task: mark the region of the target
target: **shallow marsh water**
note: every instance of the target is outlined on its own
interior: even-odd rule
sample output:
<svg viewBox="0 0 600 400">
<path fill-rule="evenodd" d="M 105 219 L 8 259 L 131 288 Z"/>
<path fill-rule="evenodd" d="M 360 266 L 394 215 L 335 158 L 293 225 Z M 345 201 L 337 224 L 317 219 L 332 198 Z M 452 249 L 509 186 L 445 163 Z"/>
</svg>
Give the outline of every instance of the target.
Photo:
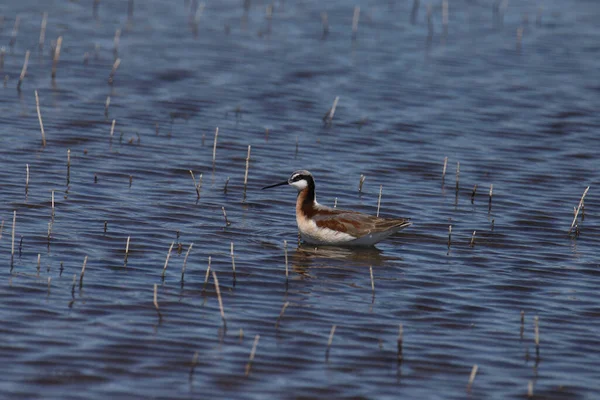
<svg viewBox="0 0 600 400">
<path fill-rule="evenodd" d="M 450 1 L 448 32 L 444 33 L 441 3 L 433 2 L 430 36 L 424 1 L 411 25 L 412 1 L 362 1 L 355 41 L 351 31 L 354 4 L 343 2 L 275 2 L 270 22 L 265 16 L 267 2 L 207 2 L 195 29 L 190 23 L 190 2 L 135 1 L 132 20 L 127 17 L 127 2 L 100 1 L 95 19 L 91 1 L 8 1 L 0 3 L 0 45 L 6 48 L 1 74 L 8 78 L 0 93 L 0 219 L 4 221 L 0 249 L 5 274 L 0 284 L 2 398 L 128 398 L 133 394 L 147 398 L 465 398 L 471 368 L 479 365 L 470 393 L 471 398 L 524 398 L 531 381 L 535 398 L 594 398 L 600 391 L 600 339 L 598 185 L 600 71 L 600 8 L 595 1 L 558 2 L 510 2 L 505 11 L 493 1 Z M 293 189 L 284 187 L 262 192 L 259 187 L 282 180 L 300 167 L 314 172 L 319 202 L 375 214 L 382 184 L 381 215 L 411 217 L 415 225 L 370 250 L 297 248 Z M 579 200 L 586 186 L 591 186 L 578 239 L 566 235 Z M 224 329 L 212 280 L 204 286 L 208 257 L 219 278 L 227 325 Z M 62 35 L 63 43 L 55 81 L 51 80 L 51 41 Z M 42 148 L 33 90 L 38 90 L 48 146 Z M 243 376 L 255 336 L 261 335 L 249 377 Z M 38 51 L 40 21 L 49 12 L 44 51 Z M 20 93 L 16 88 L 26 51 L 32 52 Z M 321 121 L 336 96 L 340 98 L 331 126 Z M 17 210 L 14 261 L 11 269 L 12 211 Z M 397 362 L 398 324 L 403 324 L 403 361 Z M 246 196 L 243 183 L 248 144 L 252 146 Z M 199 201 L 188 170 L 202 177 Z M 107 81 L 116 55 L 122 59 L 111 86 Z M 536 354 L 533 317 L 539 316 L 540 346 Z M 289 280 L 285 278 L 283 240 L 288 240 Z M 187 247 L 193 242 L 183 284 L 181 270 Z M 47 237 L 53 189 L 55 206 L 50 242 Z M 236 282 L 231 271 L 230 242 L 235 243 Z M 9 45 L 16 16 L 21 19 L 14 46 Z M 158 284 L 159 319 L 153 305 L 153 284 Z M 164 261 L 172 241 L 176 242 L 163 280 Z M 324 38 L 320 15 L 328 14 L 329 32 Z M 214 129 L 219 126 L 215 164 L 212 160 Z M 460 189 L 455 193 L 456 162 L 460 162 Z M 327 358 L 326 349 L 332 324 L 337 326 Z M 122 30 L 117 55 L 113 43 L 116 28 Z M 441 178 L 444 156 L 449 158 L 445 182 Z M 361 193 L 357 192 L 360 174 L 367 176 Z M 494 195 L 490 210 L 487 193 L 493 183 Z M 278 316 L 285 302 L 290 303 L 275 329 Z M 369 266 L 373 267 L 375 293 L 371 289 Z M 80 286 L 81 267 L 87 255 L 85 275 Z M 125 268 L 125 246 L 130 235 L 130 248 Z M 452 224 L 452 242 L 448 249 L 448 225 Z M 25 193 L 26 164 L 31 178 Z M 223 206 L 232 225 L 225 227 Z M 194 352 L 199 360 L 190 375 Z M 471 203 L 473 185 L 479 186 Z"/>
</svg>

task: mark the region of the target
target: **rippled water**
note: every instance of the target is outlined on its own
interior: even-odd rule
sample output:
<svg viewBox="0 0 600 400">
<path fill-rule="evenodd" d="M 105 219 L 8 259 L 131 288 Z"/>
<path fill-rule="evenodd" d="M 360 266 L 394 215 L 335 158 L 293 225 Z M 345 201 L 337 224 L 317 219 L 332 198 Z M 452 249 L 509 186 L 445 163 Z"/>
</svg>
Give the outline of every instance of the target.
<svg viewBox="0 0 600 400">
<path fill-rule="evenodd" d="M 0 4 L 0 44 L 6 48 L 0 71 L 6 85 L 0 89 L 0 217 L 3 221 L 0 256 L 6 272 L 0 286 L 2 398 L 144 397 L 171 398 L 465 398 L 473 365 L 479 366 L 469 393 L 474 398 L 525 398 L 531 382 L 534 398 L 594 398 L 600 390 L 600 344 L 598 185 L 600 71 L 600 9 L 596 1 L 542 2 L 450 1 L 445 30 L 442 2 L 421 2 L 411 24 L 412 1 L 362 1 L 357 32 L 352 36 L 353 3 L 276 1 L 269 20 L 267 2 L 136 2 L 129 18 L 127 2 L 100 1 L 94 17 L 93 1 L 10 1 Z M 381 215 L 411 217 L 415 225 L 370 250 L 297 248 L 293 188 L 260 191 L 261 186 L 280 181 L 300 167 L 314 172 L 319 202 L 375 214 L 381 185 Z M 585 187 L 591 186 L 577 238 L 566 235 Z M 204 285 L 209 256 L 220 283 L 226 326 L 222 321 L 213 280 Z M 55 81 L 51 79 L 52 49 L 58 36 L 64 37 Z M 47 145 L 42 148 L 34 91 L 38 89 Z M 43 11 L 49 12 L 45 44 L 39 52 L 40 25 Z M 27 49 L 32 53 L 20 92 L 16 88 Z M 340 99 L 331 125 L 322 123 L 336 96 Z M 243 182 L 248 146 L 252 145 L 246 196 Z M 403 325 L 402 362 L 397 359 L 398 324 Z M 245 372 L 256 335 L 260 335 L 248 377 Z M 16 209 L 15 252 L 11 263 L 12 219 Z M 121 60 L 112 85 L 107 82 L 116 56 Z M 202 179 L 198 200 L 189 170 Z M 285 277 L 284 240 L 288 241 L 289 279 Z M 539 316 L 539 346 L 536 351 L 533 319 Z M 324 36 L 320 13 L 326 12 L 330 31 Z M 234 282 L 229 247 L 233 241 L 236 270 Z M 219 126 L 215 164 L 212 160 L 215 127 Z M 460 162 L 460 190 L 455 191 L 456 162 Z M 122 31 L 116 54 L 113 41 L 116 28 Z M 160 319 L 152 303 L 156 283 Z M 180 273 L 191 242 L 184 282 Z M 11 40 L 15 17 L 20 19 L 17 36 Z M 164 263 L 172 242 L 174 246 L 163 278 Z M 361 193 L 357 192 L 360 174 L 367 176 Z M 445 156 L 449 158 L 445 181 L 441 176 Z M 369 266 L 373 267 L 375 292 L 371 288 Z M 337 327 L 327 352 L 332 325 Z M 31 178 L 26 190 L 26 164 Z M 231 225 L 225 226 L 223 206 Z"/>
</svg>

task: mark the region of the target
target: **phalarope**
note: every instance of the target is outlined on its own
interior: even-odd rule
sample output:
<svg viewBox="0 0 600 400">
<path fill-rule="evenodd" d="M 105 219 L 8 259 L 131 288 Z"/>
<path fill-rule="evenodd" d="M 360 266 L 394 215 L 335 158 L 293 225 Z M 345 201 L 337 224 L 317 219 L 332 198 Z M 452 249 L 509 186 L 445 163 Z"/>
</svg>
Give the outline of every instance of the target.
<svg viewBox="0 0 600 400">
<path fill-rule="evenodd" d="M 287 181 L 263 187 L 265 189 L 288 184 L 294 187 L 298 190 L 296 205 L 296 220 L 303 241 L 307 243 L 321 245 L 356 246 L 371 246 L 400 230 L 411 225 L 410 219 L 401 218 L 381 218 L 353 211 L 342 210 L 321 205 L 316 201 L 315 192 L 315 184 L 312 174 L 306 170 L 294 171 Z"/>
</svg>

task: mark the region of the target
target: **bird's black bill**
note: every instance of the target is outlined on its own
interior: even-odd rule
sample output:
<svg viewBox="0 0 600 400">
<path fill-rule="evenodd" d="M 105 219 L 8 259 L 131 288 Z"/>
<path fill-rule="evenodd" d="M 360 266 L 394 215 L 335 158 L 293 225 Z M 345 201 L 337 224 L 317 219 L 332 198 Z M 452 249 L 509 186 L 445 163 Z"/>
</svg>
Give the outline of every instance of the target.
<svg viewBox="0 0 600 400">
<path fill-rule="evenodd" d="M 288 183 L 289 182 L 286 181 L 282 182 L 275 184 L 263 187 L 262 189 L 264 190 L 265 189 L 271 188 L 284 185 L 287 185 Z"/>
</svg>

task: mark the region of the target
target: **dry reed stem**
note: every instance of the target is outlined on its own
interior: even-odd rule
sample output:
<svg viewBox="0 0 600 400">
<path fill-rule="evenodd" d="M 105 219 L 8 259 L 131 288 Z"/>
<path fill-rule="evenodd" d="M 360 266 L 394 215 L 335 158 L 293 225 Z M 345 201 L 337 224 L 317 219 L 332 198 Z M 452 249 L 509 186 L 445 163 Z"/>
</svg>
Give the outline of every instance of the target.
<svg viewBox="0 0 600 400">
<path fill-rule="evenodd" d="M 289 301 L 285 302 L 277 319 L 275 326 L 276 329 L 278 329 L 280 324 L 280 321 L 283 316 L 285 311 L 289 305 Z"/>
<path fill-rule="evenodd" d="M 442 180 L 446 179 L 445 178 L 445 176 L 447 168 L 448 157 L 445 157 L 444 160 L 442 175 Z"/>
<path fill-rule="evenodd" d="M 231 177 L 227 177 L 223 190 L 224 193 L 227 193 L 228 185 L 230 178 Z"/>
<path fill-rule="evenodd" d="M 474 246 L 474 242 L 476 233 L 476 231 L 473 231 L 472 237 L 470 243 L 470 247 L 473 247 Z"/>
<path fill-rule="evenodd" d="M 44 12 L 42 18 L 40 31 L 39 44 L 39 49 L 42 50 L 44 46 L 45 40 L 46 27 L 47 25 L 48 12 Z"/>
<path fill-rule="evenodd" d="M 206 286 L 206 283 L 207 285 L 211 270 L 211 256 L 209 256 L 208 259 L 208 265 L 205 277 L 204 285 Z"/>
<path fill-rule="evenodd" d="M 473 188 L 473 190 L 471 196 L 471 204 L 474 204 L 475 194 L 476 196 L 477 186 L 479 185 L 475 184 Z"/>
<path fill-rule="evenodd" d="M 540 348 L 539 347 L 540 342 L 539 333 L 539 318 L 540 317 L 536 316 L 534 318 L 534 334 L 536 349 Z"/>
<path fill-rule="evenodd" d="M 88 258 L 88 256 L 85 256 L 81 272 L 80 277 L 80 282 L 79 280 L 80 287 L 82 286 L 87 262 Z"/>
<path fill-rule="evenodd" d="M 105 117 L 108 118 L 108 112 L 111 100 L 110 96 L 107 96 L 105 104 Z"/>
<path fill-rule="evenodd" d="M 194 372 L 196 367 L 198 363 L 199 356 L 199 352 L 197 351 L 193 354 L 189 376 L 190 381 L 193 377 Z"/>
<path fill-rule="evenodd" d="M 359 193 L 362 193 L 362 189 L 364 182 L 366 178 L 366 176 L 362 174 L 360 175 L 359 184 Z"/>
<path fill-rule="evenodd" d="M 15 235 L 16 221 L 16 217 L 17 213 L 15 209 L 13 215 L 12 235 L 11 254 L 11 260 L 12 260 L 14 256 L 15 244 Z"/>
<path fill-rule="evenodd" d="M 371 285 L 372 291 L 374 294 L 375 290 L 374 284 L 373 271 L 372 266 L 369 267 L 370 273 Z"/>
<path fill-rule="evenodd" d="M 491 184 L 490 187 L 489 194 L 488 211 L 491 211 L 492 202 L 493 194 L 493 184 Z"/>
<path fill-rule="evenodd" d="M 113 119 L 112 122 L 110 131 L 110 135 L 111 141 L 114 134 L 114 132 L 116 121 L 116 119 Z"/>
<path fill-rule="evenodd" d="M 570 234 L 572 231 L 576 223 L 578 215 L 584 203 L 584 199 L 588 192 L 590 188 L 590 186 L 588 186 L 585 190 L 583 194 L 576 210 L 574 218 L 570 228 L 568 232 Z"/>
<path fill-rule="evenodd" d="M 153 303 L 154 305 L 159 318 L 159 321 L 162 320 L 162 315 L 160 311 L 157 299 L 157 296 L 158 284 L 154 284 L 153 287 Z"/>
<path fill-rule="evenodd" d="M 63 38 L 62 36 L 58 36 L 57 42 L 54 54 L 53 61 L 52 69 L 52 73 L 51 75 L 53 79 L 56 77 L 56 73 L 58 61 L 59 61 L 62 44 Z"/>
<path fill-rule="evenodd" d="M 173 247 L 174 247 L 175 241 L 173 241 L 169 249 L 165 262 L 162 273 L 162 278 L 164 278 L 168 264 Z"/>
<path fill-rule="evenodd" d="M 19 77 L 19 83 L 17 83 L 17 89 L 20 93 L 21 89 L 21 84 L 23 83 L 23 79 L 25 79 L 25 74 L 27 74 L 27 64 L 29 64 L 29 56 L 30 52 L 28 49 L 25 53 L 25 60 L 23 63 L 23 69 L 21 69 L 21 74 Z"/>
<path fill-rule="evenodd" d="M 338 199 L 337 196 L 334 200 L 334 204 L 333 208 L 336 208 L 337 207 L 337 203 Z"/>
<path fill-rule="evenodd" d="M 201 198 L 200 197 L 200 186 L 197 182 L 195 178 L 194 174 L 192 170 L 189 170 L 190 173 L 194 183 L 195 190 L 197 194 L 197 199 Z M 201 175 L 202 177 L 202 174 Z"/>
<path fill-rule="evenodd" d="M 287 282 L 289 277 L 288 258 L 287 242 L 288 241 L 284 240 L 284 252 L 285 262 L 286 278 L 286 282 Z"/>
<path fill-rule="evenodd" d="M 130 241 L 130 236 L 128 236 L 126 244 L 125 256 L 124 261 L 124 267 L 126 267 L 127 266 L 128 256 Z"/>
<path fill-rule="evenodd" d="M 114 43 L 114 47 L 113 50 L 116 55 L 118 53 L 119 43 L 120 43 L 121 29 L 119 28 L 117 28 L 115 32 L 113 43 Z"/>
<path fill-rule="evenodd" d="M 222 210 L 224 217 L 226 225 L 227 226 L 231 225 L 231 224 L 228 220 L 226 212 L 224 206 L 222 206 Z"/>
<path fill-rule="evenodd" d="M 448 232 L 448 249 L 451 245 L 451 241 L 452 229 L 452 225 L 449 225 Z"/>
<path fill-rule="evenodd" d="M 73 275 L 72 286 L 72 296 L 74 296 L 75 287 L 76 285 L 76 281 L 77 275 L 75 274 Z"/>
<path fill-rule="evenodd" d="M 225 327 L 227 326 L 224 311 L 221 294 L 218 279 L 216 274 L 214 270 L 212 273 L 218 300 L 220 311 L 221 316 Z"/>
<path fill-rule="evenodd" d="M 2 239 L 4 224 L 4 220 L 2 220 L 0 224 L 0 240 Z"/>
<path fill-rule="evenodd" d="M 356 38 L 357 30 L 358 30 L 358 26 L 360 15 L 360 8 L 359 6 L 355 6 L 353 15 L 352 26 L 352 34 L 353 38 Z"/>
<path fill-rule="evenodd" d="M 380 209 L 381 200 L 382 192 L 382 185 L 380 185 L 379 198 L 378 196 L 377 211 L 376 216 L 379 217 Z"/>
<path fill-rule="evenodd" d="M 459 184 L 460 166 L 460 162 L 457 162 L 456 173 L 456 187 L 455 189 L 457 193 L 459 189 Z"/>
<path fill-rule="evenodd" d="M 184 275 L 186 270 L 187 260 L 194 243 L 191 243 L 188 248 L 188 249 L 184 258 L 182 269 L 181 277 L 182 283 L 184 280 Z"/>
<path fill-rule="evenodd" d="M 52 219 L 54 219 L 55 213 L 55 192 L 53 189 L 51 192 L 51 213 Z"/>
<path fill-rule="evenodd" d="M 251 150 L 251 145 L 248 145 L 248 150 L 247 155 L 245 168 L 244 183 L 244 198 L 246 194 L 247 183 L 248 177 L 249 165 Z"/>
<path fill-rule="evenodd" d="M 467 388 L 467 392 L 470 392 L 473 383 L 478 370 L 478 365 L 476 364 L 474 364 L 472 368 L 468 383 Z"/>
<path fill-rule="evenodd" d="M 213 165 L 216 161 L 216 152 L 218 137 L 219 129 L 220 128 L 216 127 L 214 139 L 213 146 Z"/>
<path fill-rule="evenodd" d="M 397 342 L 397 358 L 398 362 L 401 362 L 403 358 L 403 325 L 399 323 L 399 332 Z"/>
<path fill-rule="evenodd" d="M 529 399 L 533 397 L 533 382 L 531 379 L 528 383 L 527 395 Z"/>
<path fill-rule="evenodd" d="M 327 113 L 325 118 L 326 122 L 331 123 L 333 119 L 339 100 L 339 96 L 336 96 L 335 98 L 332 106 L 328 113 Z"/>
<path fill-rule="evenodd" d="M 26 180 L 25 193 L 27 197 L 28 192 L 29 180 L 30 173 L 29 168 L 29 164 L 26 164 Z"/>
<path fill-rule="evenodd" d="M 121 60 L 120 58 L 117 58 L 114 63 L 108 79 L 108 83 L 112 85 L 114 81 L 114 76 L 119 66 L 120 66 Z"/>
<path fill-rule="evenodd" d="M 230 251 L 232 264 L 233 276 L 233 280 L 235 286 L 236 278 L 235 257 L 234 252 L 234 244 L 232 241 L 230 245 Z"/>
<path fill-rule="evenodd" d="M 326 360 L 328 360 L 329 356 L 330 349 L 333 339 L 337 325 L 334 324 L 331 329 L 327 345 L 326 354 Z"/>
<path fill-rule="evenodd" d="M 250 373 L 251 369 L 254 359 L 257 347 L 260 337 L 261 336 L 257 334 L 254 340 L 252 349 L 250 354 L 248 363 L 246 364 L 245 371 L 245 376 L 247 377 Z"/>
<path fill-rule="evenodd" d="M 36 106 L 38 118 L 40 126 L 41 133 L 42 139 L 42 146 L 44 147 L 46 146 L 46 142 L 45 133 L 43 125 L 41 113 L 38 92 L 36 89 L 35 92 Z"/>
<path fill-rule="evenodd" d="M 41 254 L 38 253 L 37 260 L 37 272 L 38 276 L 39 276 L 41 265 Z"/>
</svg>

